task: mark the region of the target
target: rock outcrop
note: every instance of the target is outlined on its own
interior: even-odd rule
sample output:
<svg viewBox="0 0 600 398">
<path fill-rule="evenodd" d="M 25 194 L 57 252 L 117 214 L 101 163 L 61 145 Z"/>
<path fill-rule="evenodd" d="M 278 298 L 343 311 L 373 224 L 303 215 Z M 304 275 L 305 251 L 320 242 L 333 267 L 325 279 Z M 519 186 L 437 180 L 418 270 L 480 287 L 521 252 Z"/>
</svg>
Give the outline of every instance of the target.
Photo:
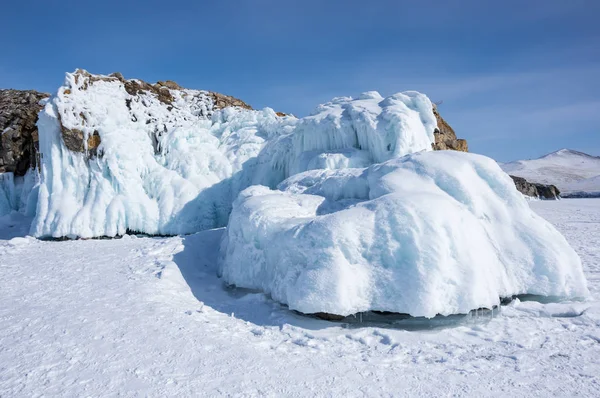
<svg viewBox="0 0 600 398">
<path fill-rule="evenodd" d="M 117 72 L 109 75 L 94 75 L 82 69 L 78 69 L 73 73 L 74 81 L 72 86 L 58 93 L 59 97 L 73 95 L 75 90 L 86 91 L 89 86 L 102 82 L 117 82 L 122 84 L 125 90 L 130 97 L 124 100 L 128 109 L 132 112 L 132 103 L 146 103 L 148 96 L 157 100 L 165 107 L 168 112 L 173 112 L 177 108 L 176 99 L 190 95 L 195 96 L 198 103 L 210 104 L 207 109 L 203 104 L 199 108 L 196 115 L 200 118 L 208 118 L 214 111 L 230 107 L 239 107 L 245 109 L 252 109 L 252 107 L 243 101 L 234 97 L 210 91 L 186 90 L 174 81 L 168 80 L 151 84 L 138 79 L 125 79 L 122 74 Z M 75 152 L 87 152 L 90 157 L 95 157 L 102 140 L 98 131 L 86 128 L 89 124 L 84 113 L 75 116 L 75 120 L 66 121 L 61 118 L 61 133 L 66 147 Z M 152 114 L 144 120 L 138 120 L 138 116 L 133 111 L 130 118 L 140 123 L 153 124 L 157 121 Z M 72 119 L 71 115 L 67 115 Z"/>
<path fill-rule="evenodd" d="M 518 191 L 527 196 L 539 198 L 544 199 L 558 199 L 560 196 L 560 192 L 556 186 L 529 182 L 524 178 L 510 175 L 511 179 L 512 178 Z"/>
<path fill-rule="evenodd" d="M 435 139 L 435 143 L 432 145 L 434 150 L 454 150 L 468 152 L 468 145 L 466 139 L 458 139 L 455 132 L 447 122 L 442 118 L 437 109 L 437 107 L 434 103 L 433 108 L 433 112 L 437 120 L 437 128 L 434 132 Z"/>
<path fill-rule="evenodd" d="M 213 101 L 214 106 L 213 110 L 222 109 L 229 107 L 238 107 L 251 110 L 253 108 L 249 105 L 243 101 L 231 96 L 221 94 L 214 92 L 209 92 L 209 96 L 210 95 Z"/>
<path fill-rule="evenodd" d="M 558 199 L 560 196 L 560 192 L 558 188 L 554 185 L 548 185 L 544 184 L 534 183 L 538 191 L 538 197 L 544 199 Z"/>
<path fill-rule="evenodd" d="M 39 102 L 50 94 L 31 91 L 4 89 L 0 92 L 0 173 L 11 172 L 18 176 L 24 175 L 29 168 L 36 166 L 36 156 L 38 144 L 38 133 L 36 125 L 38 114 L 42 107 Z"/>
</svg>

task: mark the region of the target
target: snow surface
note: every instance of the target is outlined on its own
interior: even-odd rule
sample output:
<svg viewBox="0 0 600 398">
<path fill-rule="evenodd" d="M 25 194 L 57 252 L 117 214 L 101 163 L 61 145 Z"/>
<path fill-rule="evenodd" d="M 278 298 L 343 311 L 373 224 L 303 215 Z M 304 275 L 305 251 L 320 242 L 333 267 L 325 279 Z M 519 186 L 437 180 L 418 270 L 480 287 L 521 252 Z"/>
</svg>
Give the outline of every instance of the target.
<svg viewBox="0 0 600 398">
<path fill-rule="evenodd" d="M 42 173 L 37 214 L 32 226 L 32 234 L 41 237 L 90 237 L 123 235 L 127 230 L 155 234 L 177 234 L 194 232 L 226 225 L 232 202 L 240 191 L 254 183 L 273 187 L 293 173 L 314 168 L 363 167 L 379 161 L 422 150 L 430 150 L 436 124 L 430 100 L 423 94 L 409 91 L 384 98 L 375 92 L 366 93 L 356 99 L 345 97 L 320 106 L 312 116 L 299 120 L 293 117 L 279 117 L 269 108 L 259 111 L 229 108 L 211 114 L 212 100 L 206 92 L 194 90 L 169 90 L 174 99 L 172 105 L 163 104 L 153 93 L 129 95 L 121 81 L 105 76 L 90 76 L 68 73 L 64 84 L 46 104 L 38 122 L 42 160 Z M 67 128 L 81 130 L 86 138 L 95 133 L 101 137 L 99 156 L 89 159 L 87 154 L 70 152 L 61 139 L 61 123 Z"/>
<path fill-rule="evenodd" d="M 483 156 L 453 151 L 437 151 L 417 153 L 362 169 L 316 170 L 295 175 L 281 183 L 279 191 L 256 185 L 243 191 L 234 204 L 222 249 L 221 272 L 225 281 L 238 287 L 260 290 L 294 310 L 309 314 L 321 312 L 346 316 L 367 311 L 386 311 L 428 317 L 468 312 L 478 308 L 491 308 L 499 303 L 500 298 L 523 294 L 565 298 L 585 298 L 588 292 L 579 257 L 559 232 L 531 211 L 526 200 L 517 192 L 512 181 L 493 160 Z"/>
<path fill-rule="evenodd" d="M 546 184 L 552 184 L 558 187 L 562 194 L 566 196 L 571 195 L 596 195 L 600 196 L 600 158 L 576 151 L 563 149 L 533 160 L 523 160 L 502 164 L 501 166 L 504 171 L 510 174 L 524 178 L 531 182 Z"/>
<path fill-rule="evenodd" d="M 114 240 L 40 241 L 12 233 L 28 226 L 25 219 L 0 229 L 1 304 L 0 309 L 0 397 L 52 396 L 402 396 L 463 396 L 594 397 L 600 389 L 600 199 L 568 199 L 559 201 L 540 201 L 528 203 L 541 215 L 547 218 L 562 232 L 581 257 L 593 300 L 586 302 L 543 303 L 520 300 L 503 307 L 500 314 L 402 321 L 396 325 L 328 322 L 299 315 L 262 295 L 238 289 L 226 289 L 216 275 L 217 249 L 223 230 L 214 230 L 183 237 L 159 238 L 137 238 L 130 236 Z"/>
</svg>

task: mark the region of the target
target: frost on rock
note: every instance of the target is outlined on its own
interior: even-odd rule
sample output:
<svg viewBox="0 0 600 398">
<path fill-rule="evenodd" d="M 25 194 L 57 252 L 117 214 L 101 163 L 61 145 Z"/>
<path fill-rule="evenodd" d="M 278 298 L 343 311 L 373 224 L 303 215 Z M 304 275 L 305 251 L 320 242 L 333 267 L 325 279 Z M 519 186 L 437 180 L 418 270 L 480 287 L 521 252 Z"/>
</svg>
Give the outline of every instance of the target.
<svg viewBox="0 0 600 398">
<path fill-rule="evenodd" d="M 360 167 L 421 150 L 431 150 L 436 123 L 429 98 L 416 92 L 407 92 L 384 98 L 373 92 L 363 94 L 359 99 L 339 98 L 319 107 L 313 115 L 303 119 L 278 115 L 270 108 L 255 112 L 240 100 L 210 92 L 183 89 L 172 82 L 159 82 L 155 86 L 138 80 L 126 80 L 118 74 L 107 76 L 95 75 L 79 70 L 66 76 L 65 83 L 48 102 L 39 117 L 41 165 L 41 183 L 36 217 L 32 225 L 32 235 L 77 237 L 112 236 L 123 234 L 128 230 L 152 234 L 177 234 L 194 232 L 226 225 L 233 201 L 243 189 L 256 184 L 274 187 L 292 174 L 310 169 Z"/>
<path fill-rule="evenodd" d="M 261 186 L 253 186 L 241 192 L 234 204 L 222 249 L 220 270 L 225 281 L 239 287 L 261 290 L 292 309 L 305 313 L 353 314 L 364 311 L 387 311 L 427 317 L 460 313 L 483 307 L 492 308 L 501 298 L 524 293 L 565 298 L 583 298 L 589 295 L 579 258 L 561 234 L 531 210 L 510 179 L 493 160 L 479 155 L 449 151 L 413 154 L 362 169 L 314 170 L 295 175 L 280 184 L 278 191 Z"/>
</svg>

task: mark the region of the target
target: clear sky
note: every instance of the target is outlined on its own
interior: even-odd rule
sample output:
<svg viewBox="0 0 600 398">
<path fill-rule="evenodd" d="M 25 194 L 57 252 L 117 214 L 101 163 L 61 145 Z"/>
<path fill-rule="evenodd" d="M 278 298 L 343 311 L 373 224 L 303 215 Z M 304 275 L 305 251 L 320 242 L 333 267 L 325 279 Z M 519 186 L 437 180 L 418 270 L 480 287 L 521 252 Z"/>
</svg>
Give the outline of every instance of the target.
<svg viewBox="0 0 600 398">
<path fill-rule="evenodd" d="M 0 10 L 0 88 L 36 89 L 53 93 L 62 82 L 65 72 L 80 68 L 104 75 L 118 70 L 126 77 L 151 81 L 172 79 L 184 87 L 213 90 L 238 97 L 258 108 L 267 107 L 301 116 L 308 114 L 317 104 L 336 96 L 353 95 L 374 89 L 385 95 L 404 90 L 417 90 L 428 94 L 433 101 L 444 101 L 439 110 L 461 137 L 468 139 L 471 151 L 488 155 L 502 161 L 535 157 L 565 147 L 600 156 L 600 0 L 520 0 L 326 1 L 263 1 L 259 0 L 165 1 L 54 1 L 6 0 Z"/>
</svg>

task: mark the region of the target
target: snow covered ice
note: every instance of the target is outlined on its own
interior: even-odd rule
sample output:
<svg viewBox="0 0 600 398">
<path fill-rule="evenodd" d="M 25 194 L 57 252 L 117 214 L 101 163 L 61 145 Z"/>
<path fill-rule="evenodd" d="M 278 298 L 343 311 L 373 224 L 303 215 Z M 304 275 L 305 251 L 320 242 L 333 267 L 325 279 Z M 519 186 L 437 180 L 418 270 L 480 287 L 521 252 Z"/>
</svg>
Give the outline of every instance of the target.
<svg viewBox="0 0 600 398">
<path fill-rule="evenodd" d="M 531 211 L 526 201 L 516 190 L 512 181 L 493 160 L 479 155 L 450 151 L 417 153 L 361 169 L 315 170 L 295 175 L 281 183 L 277 191 L 255 185 L 242 192 L 234 205 L 223 246 L 221 272 L 225 281 L 239 287 L 261 290 L 293 309 L 305 313 L 329 313 L 343 316 L 365 311 L 387 311 L 427 317 L 468 312 L 481 307 L 491 308 L 499 303 L 499 298 L 522 294 L 531 294 L 561 298 L 586 298 L 588 293 L 579 257 L 559 232 Z"/>
</svg>

